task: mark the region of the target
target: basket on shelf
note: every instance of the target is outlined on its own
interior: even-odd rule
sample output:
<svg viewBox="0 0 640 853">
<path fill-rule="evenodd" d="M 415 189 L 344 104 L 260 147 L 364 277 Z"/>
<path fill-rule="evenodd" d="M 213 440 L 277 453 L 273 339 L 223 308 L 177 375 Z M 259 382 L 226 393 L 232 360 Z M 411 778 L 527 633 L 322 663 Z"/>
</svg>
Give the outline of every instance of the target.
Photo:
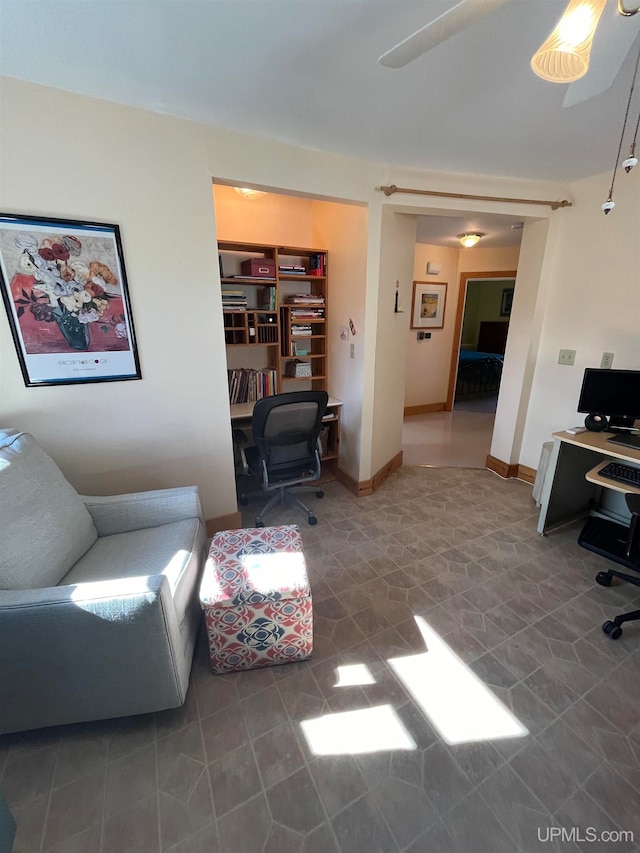
<svg viewBox="0 0 640 853">
<path fill-rule="evenodd" d="M 298 359 L 288 361 L 285 367 L 285 376 L 292 378 L 312 378 L 312 373 L 311 365 L 309 362 L 305 362 Z"/>
</svg>

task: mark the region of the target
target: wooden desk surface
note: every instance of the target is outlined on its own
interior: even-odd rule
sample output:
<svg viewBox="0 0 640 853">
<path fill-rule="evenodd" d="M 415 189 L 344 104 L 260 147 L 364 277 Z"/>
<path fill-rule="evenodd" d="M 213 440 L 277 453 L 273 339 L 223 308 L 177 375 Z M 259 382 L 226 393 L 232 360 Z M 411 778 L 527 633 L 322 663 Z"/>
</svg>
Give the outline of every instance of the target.
<svg viewBox="0 0 640 853">
<path fill-rule="evenodd" d="M 564 431 L 553 433 L 553 437 L 558 439 L 563 442 L 586 448 L 613 458 L 630 462 L 640 464 L 640 450 L 625 447 L 621 445 L 609 443 L 607 439 L 613 437 L 616 433 L 604 432 L 585 432 L 574 435 Z"/>
<path fill-rule="evenodd" d="M 232 423 L 238 420 L 247 420 L 251 419 L 256 400 L 244 403 L 234 404 L 230 404 L 231 418 Z M 336 398 L 330 396 L 327 405 L 327 409 L 335 408 L 344 405 L 342 401 Z"/>
</svg>

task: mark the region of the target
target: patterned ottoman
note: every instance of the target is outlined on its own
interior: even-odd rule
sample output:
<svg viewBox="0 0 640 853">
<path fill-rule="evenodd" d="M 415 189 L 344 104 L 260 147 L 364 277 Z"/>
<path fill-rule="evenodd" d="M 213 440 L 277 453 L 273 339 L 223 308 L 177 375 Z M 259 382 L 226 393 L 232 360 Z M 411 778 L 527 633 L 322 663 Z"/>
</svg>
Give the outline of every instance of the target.
<svg viewBox="0 0 640 853">
<path fill-rule="evenodd" d="M 213 537 L 200 589 L 200 601 L 205 614 L 212 670 L 218 674 L 302 660 L 311 656 L 313 644 L 313 626 L 312 603 L 299 530 L 295 524 L 223 531 Z"/>
</svg>

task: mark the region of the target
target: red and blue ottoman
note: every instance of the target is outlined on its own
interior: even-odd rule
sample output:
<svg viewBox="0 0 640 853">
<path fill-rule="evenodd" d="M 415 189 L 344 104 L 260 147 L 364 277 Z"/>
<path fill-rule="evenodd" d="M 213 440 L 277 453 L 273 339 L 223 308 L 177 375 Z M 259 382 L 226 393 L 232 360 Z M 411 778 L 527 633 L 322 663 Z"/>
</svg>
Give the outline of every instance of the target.
<svg viewBox="0 0 640 853">
<path fill-rule="evenodd" d="M 313 625 L 312 602 L 299 529 L 295 524 L 260 528 L 252 528 L 222 531 L 213 537 L 200 588 L 200 600 L 205 616 L 212 670 L 216 673 L 225 673 L 303 660 L 311 656 L 313 647 Z"/>
</svg>

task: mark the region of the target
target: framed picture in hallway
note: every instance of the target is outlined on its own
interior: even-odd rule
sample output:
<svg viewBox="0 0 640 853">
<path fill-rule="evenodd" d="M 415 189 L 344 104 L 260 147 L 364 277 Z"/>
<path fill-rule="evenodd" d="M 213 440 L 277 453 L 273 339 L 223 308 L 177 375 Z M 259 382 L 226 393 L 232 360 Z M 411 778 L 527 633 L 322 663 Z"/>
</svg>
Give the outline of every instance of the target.
<svg viewBox="0 0 640 853">
<path fill-rule="evenodd" d="M 502 294 L 500 316 L 510 316 L 512 308 L 514 289 L 513 287 L 503 289 Z"/>
<path fill-rule="evenodd" d="M 432 329 L 443 328 L 444 322 L 447 283 L 438 283 L 413 281 L 413 292 L 411 318 L 411 329 Z"/>
<path fill-rule="evenodd" d="M 27 387 L 140 379 L 141 375 L 119 231 L 118 225 L 0 213 L 0 287 L 24 381 Z"/>
</svg>

